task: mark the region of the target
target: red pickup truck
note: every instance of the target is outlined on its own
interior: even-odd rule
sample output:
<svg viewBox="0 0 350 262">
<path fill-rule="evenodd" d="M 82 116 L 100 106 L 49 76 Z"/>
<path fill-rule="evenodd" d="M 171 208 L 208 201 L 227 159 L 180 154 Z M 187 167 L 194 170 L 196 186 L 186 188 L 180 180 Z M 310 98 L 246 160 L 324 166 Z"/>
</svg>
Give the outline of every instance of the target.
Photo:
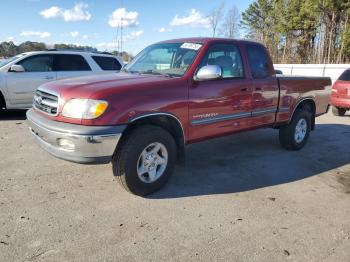
<svg viewBox="0 0 350 262">
<path fill-rule="evenodd" d="M 311 130 L 315 129 L 315 117 L 327 112 L 331 90 L 331 82 L 330 78 L 312 77 L 292 77 L 276 76 L 269 54 L 264 46 L 255 42 L 227 39 L 203 38 L 190 38 L 165 41 L 151 45 L 138 54 L 121 72 L 108 75 L 90 76 L 51 82 L 40 86 L 35 94 L 33 108 L 26 113 L 31 132 L 37 143 L 47 151 L 58 158 L 80 163 L 112 162 L 113 172 L 123 186 L 132 193 L 139 195 L 147 195 L 162 187 L 172 173 L 177 159 L 184 155 L 184 148 L 187 144 L 244 131 L 268 127 L 279 129 L 280 144 L 288 150 L 300 150 L 307 141 Z"/>
</svg>

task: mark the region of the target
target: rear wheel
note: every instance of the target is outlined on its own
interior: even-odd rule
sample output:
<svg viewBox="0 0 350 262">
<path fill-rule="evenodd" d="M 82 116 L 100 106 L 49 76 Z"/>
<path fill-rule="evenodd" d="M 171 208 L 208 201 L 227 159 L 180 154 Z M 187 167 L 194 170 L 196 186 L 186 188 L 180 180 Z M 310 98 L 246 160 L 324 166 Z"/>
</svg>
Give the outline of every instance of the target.
<svg viewBox="0 0 350 262">
<path fill-rule="evenodd" d="M 308 110 L 298 109 L 294 114 L 291 122 L 287 125 L 280 128 L 279 135 L 280 144 L 285 148 L 289 150 L 299 150 L 304 147 L 308 139 L 310 133 L 311 127 L 311 114 Z"/>
<path fill-rule="evenodd" d="M 345 108 L 335 107 L 333 105 L 332 110 L 333 114 L 336 116 L 344 116 L 347 110 Z"/>
<path fill-rule="evenodd" d="M 112 163 L 114 175 L 118 177 L 119 183 L 127 190 L 136 195 L 144 196 L 152 193 L 163 187 L 170 177 L 174 168 L 176 160 L 176 144 L 173 137 L 168 132 L 161 128 L 156 126 L 146 125 L 148 126 L 142 126 L 134 130 L 121 142 L 120 146 L 114 156 Z"/>
<path fill-rule="evenodd" d="M 6 108 L 6 104 L 5 101 L 3 94 L 0 92 L 0 112 Z"/>
</svg>

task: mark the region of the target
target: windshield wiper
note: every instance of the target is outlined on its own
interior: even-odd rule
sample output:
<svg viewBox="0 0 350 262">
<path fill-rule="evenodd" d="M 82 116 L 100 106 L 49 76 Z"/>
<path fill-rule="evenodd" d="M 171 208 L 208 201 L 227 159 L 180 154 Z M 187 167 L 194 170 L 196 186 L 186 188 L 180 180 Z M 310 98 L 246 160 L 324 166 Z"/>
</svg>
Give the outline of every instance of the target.
<svg viewBox="0 0 350 262">
<path fill-rule="evenodd" d="M 125 68 L 124 68 L 119 71 L 132 74 L 139 73 L 138 71 L 132 71 Z"/>
<path fill-rule="evenodd" d="M 166 77 L 173 78 L 174 76 L 170 74 L 165 73 L 153 70 L 149 70 L 145 71 L 142 71 L 138 73 L 144 74 L 148 74 L 161 75 Z"/>
<path fill-rule="evenodd" d="M 129 70 L 125 68 L 121 69 L 120 71 L 127 73 L 134 73 L 134 72 Z"/>
</svg>

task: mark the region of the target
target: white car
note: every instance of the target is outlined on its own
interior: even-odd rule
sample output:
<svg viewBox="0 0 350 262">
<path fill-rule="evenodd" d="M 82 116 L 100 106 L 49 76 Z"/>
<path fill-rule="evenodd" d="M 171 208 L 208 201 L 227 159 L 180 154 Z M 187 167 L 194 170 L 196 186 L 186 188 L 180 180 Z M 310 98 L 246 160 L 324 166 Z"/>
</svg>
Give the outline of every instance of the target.
<svg viewBox="0 0 350 262">
<path fill-rule="evenodd" d="M 41 85 L 47 82 L 65 78 L 75 77 L 92 74 L 102 74 L 120 70 L 123 64 L 122 59 L 112 55 L 104 53 L 92 52 L 70 51 L 62 51 L 51 50 L 47 51 L 39 51 L 23 53 L 4 61 L 0 61 L 0 110 L 4 108 L 9 109 L 25 109 L 31 107 L 34 95 L 34 91 Z"/>
</svg>

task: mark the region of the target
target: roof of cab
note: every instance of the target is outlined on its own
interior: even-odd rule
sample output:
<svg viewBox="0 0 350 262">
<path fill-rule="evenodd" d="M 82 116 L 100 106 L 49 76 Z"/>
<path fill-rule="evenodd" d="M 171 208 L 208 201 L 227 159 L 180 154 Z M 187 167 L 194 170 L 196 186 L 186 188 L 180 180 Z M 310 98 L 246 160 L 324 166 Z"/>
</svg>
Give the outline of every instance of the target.
<svg viewBox="0 0 350 262">
<path fill-rule="evenodd" d="M 241 39 L 220 38 L 207 37 L 195 37 L 191 38 L 183 38 L 167 40 L 159 42 L 157 43 L 176 43 L 181 42 L 198 43 L 205 44 L 213 42 L 237 42 L 255 44 L 261 44 L 257 42 L 249 40 Z"/>
</svg>

